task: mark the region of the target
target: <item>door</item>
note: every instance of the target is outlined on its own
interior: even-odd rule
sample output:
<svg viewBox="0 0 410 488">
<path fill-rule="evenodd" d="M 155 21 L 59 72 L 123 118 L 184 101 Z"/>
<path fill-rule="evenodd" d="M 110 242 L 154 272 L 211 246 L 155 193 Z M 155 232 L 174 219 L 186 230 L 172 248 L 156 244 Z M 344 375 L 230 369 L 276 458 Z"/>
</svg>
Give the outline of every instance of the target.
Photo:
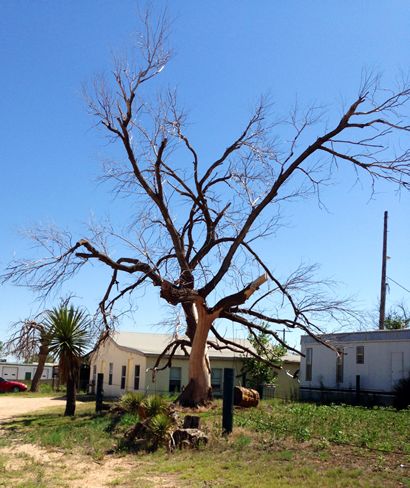
<svg viewBox="0 0 410 488">
<path fill-rule="evenodd" d="M 403 352 L 392 352 L 391 359 L 392 368 L 391 369 L 391 383 L 392 389 L 398 381 L 404 377 L 404 361 L 403 363 L 404 356 L 403 358 L 404 354 Z"/>
<path fill-rule="evenodd" d="M 17 380 L 18 376 L 18 367 L 4 366 L 3 367 L 2 377 L 6 380 L 10 381 L 14 381 Z"/>
</svg>

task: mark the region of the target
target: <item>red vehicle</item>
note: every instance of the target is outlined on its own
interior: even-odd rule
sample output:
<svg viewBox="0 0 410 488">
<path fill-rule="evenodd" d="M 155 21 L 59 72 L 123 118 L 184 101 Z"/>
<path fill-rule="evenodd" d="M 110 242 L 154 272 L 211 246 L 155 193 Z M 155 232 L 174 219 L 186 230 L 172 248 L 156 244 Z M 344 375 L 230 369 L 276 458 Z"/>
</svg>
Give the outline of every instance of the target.
<svg viewBox="0 0 410 488">
<path fill-rule="evenodd" d="M 9 381 L 4 379 L 0 377 L 0 393 L 11 392 L 17 392 L 26 391 L 28 386 L 23 383 L 16 381 Z"/>
</svg>

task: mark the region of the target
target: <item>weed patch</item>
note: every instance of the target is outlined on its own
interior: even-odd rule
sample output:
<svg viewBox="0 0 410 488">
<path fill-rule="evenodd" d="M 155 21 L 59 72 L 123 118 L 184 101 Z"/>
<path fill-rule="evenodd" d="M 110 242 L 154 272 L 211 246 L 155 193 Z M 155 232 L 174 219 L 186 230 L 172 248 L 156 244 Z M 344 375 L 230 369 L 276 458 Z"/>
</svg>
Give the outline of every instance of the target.
<svg viewBox="0 0 410 488">
<path fill-rule="evenodd" d="M 278 439 L 283 439 L 290 436 L 299 441 L 320 440 L 337 444 L 346 444 L 391 452 L 395 451 L 410 454 L 410 410 L 405 410 L 400 412 L 387 408 L 375 408 L 371 409 L 342 405 L 321 406 L 306 403 L 294 404 L 278 403 L 273 405 L 261 406 L 250 411 L 236 410 L 235 425 L 264 433 L 268 433 Z"/>
</svg>

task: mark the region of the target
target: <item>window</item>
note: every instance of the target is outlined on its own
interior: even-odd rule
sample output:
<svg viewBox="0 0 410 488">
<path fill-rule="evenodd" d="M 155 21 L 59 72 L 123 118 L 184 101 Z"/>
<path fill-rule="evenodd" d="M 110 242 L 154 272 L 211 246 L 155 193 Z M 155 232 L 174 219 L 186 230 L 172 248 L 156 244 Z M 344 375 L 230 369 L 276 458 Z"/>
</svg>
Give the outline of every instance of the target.
<svg viewBox="0 0 410 488">
<path fill-rule="evenodd" d="M 140 377 L 140 365 L 135 365 L 134 376 L 134 390 L 138 390 L 139 389 Z"/>
<path fill-rule="evenodd" d="M 109 370 L 108 381 L 108 385 L 112 385 L 113 379 L 113 363 L 109 363 Z"/>
<path fill-rule="evenodd" d="M 25 378 L 23 379 L 27 380 L 31 380 L 31 372 L 25 372 Z"/>
<path fill-rule="evenodd" d="M 124 364 L 121 368 L 121 389 L 125 389 L 126 379 L 126 367 Z"/>
<path fill-rule="evenodd" d="M 306 371 L 305 380 L 308 381 L 312 381 L 312 348 L 307 348 L 306 351 L 306 355 L 305 359 L 306 363 Z"/>
<path fill-rule="evenodd" d="M 357 346 L 356 349 L 356 364 L 364 364 L 364 346 Z"/>
<path fill-rule="evenodd" d="M 343 349 L 338 350 L 339 353 L 336 359 L 336 383 L 343 383 L 343 372 L 344 358 L 344 354 Z"/>
<path fill-rule="evenodd" d="M 169 391 L 170 392 L 180 392 L 181 390 L 181 368 L 179 367 L 171 367 L 170 370 Z"/>
<path fill-rule="evenodd" d="M 212 368 L 211 373 L 211 382 L 212 390 L 215 391 L 221 391 L 222 389 L 222 368 Z"/>
</svg>

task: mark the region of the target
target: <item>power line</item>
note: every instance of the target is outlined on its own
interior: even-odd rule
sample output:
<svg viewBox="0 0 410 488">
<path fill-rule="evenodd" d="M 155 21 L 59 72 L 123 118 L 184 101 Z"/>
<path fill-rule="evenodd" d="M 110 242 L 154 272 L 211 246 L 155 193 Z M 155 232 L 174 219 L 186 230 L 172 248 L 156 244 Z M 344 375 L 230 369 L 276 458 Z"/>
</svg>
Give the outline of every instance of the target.
<svg viewBox="0 0 410 488">
<path fill-rule="evenodd" d="M 410 293 L 410 290 L 406 288 L 402 285 L 396 281 L 389 277 L 387 277 L 388 280 L 394 283 L 401 288 L 407 292 Z"/>
</svg>

